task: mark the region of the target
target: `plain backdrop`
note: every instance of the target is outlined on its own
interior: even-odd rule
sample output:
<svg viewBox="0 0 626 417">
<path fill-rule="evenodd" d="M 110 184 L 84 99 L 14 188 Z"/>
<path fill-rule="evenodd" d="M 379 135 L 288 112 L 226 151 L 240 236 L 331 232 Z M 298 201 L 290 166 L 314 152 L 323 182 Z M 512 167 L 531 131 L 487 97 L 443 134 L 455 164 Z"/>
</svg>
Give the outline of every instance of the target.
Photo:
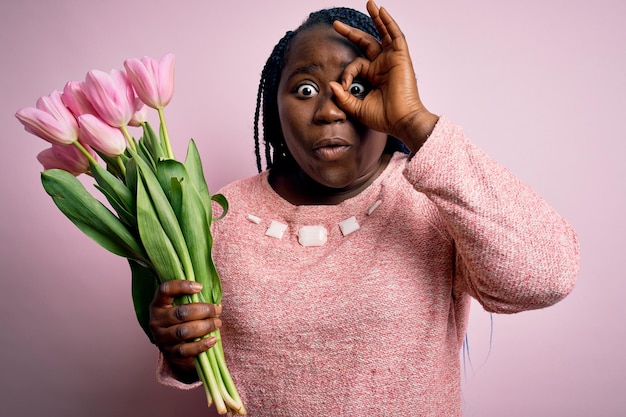
<svg viewBox="0 0 626 417">
<path fill-rule="evenodd" d="M 310 11 L 340 4 L 364 10 L 365 0 L 270 1 L 146 0 L 20 0 L 0 3 L 0 95 L 1 157 L 0 170 L 1 295 L 0 310 L 0 416 L 12 417 L 44 415 L 63 417 L 137 416 L 208 416 L 203 390 L 177 391 L 155 382 L 156 348 L 150 344 L 135 321 L 131 303 L 128 265 L 84 236 L 58 211 L 41 187 L 36 155 L 48 145 L 24 131 L 13 114 L 71 80 L 82 80 L 87 70 L 121 68 L 124 58 L 176 54 L 176 92 L 166 114 L 176 153 L 181 156 L 190 137 L 199 143 L 210 188 L 215 190 L 233 180 L 255 174 L 252 132 L 258 78 L 267 56 L 285 31 L 296 27 Z M 464 402 L 466 417 L 617 417 L 626 415 L 626 339 L 622 304 L 626 287 L 624 276 L 626 115 L 626 4 L 623 0 L 427 1 L 388 0 L 383 3 L 397 19 L 409 41 L 423 101 L 434 112 L 446 115 L 463 127 L 474 142 L 533 187 L 575 226 L 580 238 L 582 259 L 577 286 L 571 296 L 552 308 L 509 316 L 491 316 L 475 304 L 468 336 L 471 355 L 463 370 Z"/>
</svg>

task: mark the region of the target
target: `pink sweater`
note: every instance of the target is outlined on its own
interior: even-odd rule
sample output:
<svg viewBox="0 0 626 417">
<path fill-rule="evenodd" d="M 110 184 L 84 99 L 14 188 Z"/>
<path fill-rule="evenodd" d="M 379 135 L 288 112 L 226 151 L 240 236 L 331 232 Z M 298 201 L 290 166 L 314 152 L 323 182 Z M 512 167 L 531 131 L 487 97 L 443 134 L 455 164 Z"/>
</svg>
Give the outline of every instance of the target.
<svg viewBox="0 0 626 417">
<path fill-rule="evenodd" d="M 490 312 L 509 313 L 546 307 L 560 300 L 571 291 L 578 268 L 578 244 L 574 230 L 536 194 L 469 142 L 459 128 L 442 116 L 424 147 L 409 161 L 405 155 L 396 154 L 384 172 L 363 193 L 336 206 L 294 206 L 279 197 L 268 184 L 267 172 L 232 184 L 222 190 L 230 202 L 230 213 L 215 225 L 214 258 L 223 282 L 223 343 L 228 364 L 250 416 L 412 416 L 461 416 L 460 373 L 460 351 L 466 330 L 470 295 L 475 298 Z M 300 227 L 320 224 L 329 231 L 326 245 L 306 248 L 297 241 Z M 337 223 L 354 216 L 360 228 L 344 237 Z M 287 226 L 281 239 L 265 235 L 272 220 Z M 160 363 L 160 381 L 181 388 L 189 387 L 171 379 L 166 364 Z M 377 200 L 380 204 L 368 215 Z"/>
</svg>

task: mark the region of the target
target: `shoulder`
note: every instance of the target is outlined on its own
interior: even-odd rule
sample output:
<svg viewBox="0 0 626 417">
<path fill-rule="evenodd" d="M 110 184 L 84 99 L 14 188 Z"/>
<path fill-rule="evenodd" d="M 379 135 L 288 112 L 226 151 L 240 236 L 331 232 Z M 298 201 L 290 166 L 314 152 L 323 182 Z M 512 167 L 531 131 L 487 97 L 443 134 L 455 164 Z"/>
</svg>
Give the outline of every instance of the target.
<svg viewBox="0 0 626 417">
<path fill-rule="evenodd" d="M 247 200 L 257 195 L 262 196 L 265 191 L 264 182 L 267 182 L 267 171 L 232 182 L 221 188 L 218 193 L 222 194 L 230 201 Z"/>
</svg>

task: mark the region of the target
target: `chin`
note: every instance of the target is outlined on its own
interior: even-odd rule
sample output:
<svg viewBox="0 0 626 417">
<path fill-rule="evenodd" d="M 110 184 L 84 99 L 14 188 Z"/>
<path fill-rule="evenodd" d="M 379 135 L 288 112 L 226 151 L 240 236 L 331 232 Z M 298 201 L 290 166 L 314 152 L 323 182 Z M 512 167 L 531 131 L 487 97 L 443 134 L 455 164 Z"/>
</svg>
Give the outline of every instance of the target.
<svg viewBox="0 0 626 417">
<path fill-rule="evenodd" d="M 335 172 L 328 172 L 314 178 L 314 181 L 322 186 L 338 190 L 349 188 L 356 182 L 356 176 L 347 173 Z"/>
</svg>

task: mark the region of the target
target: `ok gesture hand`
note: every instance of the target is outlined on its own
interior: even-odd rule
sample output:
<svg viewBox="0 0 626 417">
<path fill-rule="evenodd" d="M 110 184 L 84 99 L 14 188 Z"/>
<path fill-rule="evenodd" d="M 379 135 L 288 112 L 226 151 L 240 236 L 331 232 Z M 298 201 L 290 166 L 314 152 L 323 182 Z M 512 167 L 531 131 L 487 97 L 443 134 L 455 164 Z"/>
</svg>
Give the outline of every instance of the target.
<svg viewBox="0 0 626 417">
<path fill-rule="evenodd" d="M 391 135 L 403 141 L 413 153 L 419 149 L 436 124 L 438 117 L 427 110 L 419 97 L 415 75 L 407 44 L 404 35 L 396 22 L 384 8 L 379 8 L 373 1 L 368 0 L 367 9 L 381 37 L 380 42 L 369 34 L 338 21 L 334 23 L 335 30 L 358 47 L 364 56 L 356 59 L 345 68 L 341 83 L 331 83 L 331 87 L 339 105 L 346 111 L 368 127 Z M 368 82 L 373 89 L 362 99 L 358 98 L 347 91 L 353 80 L 359 78 Z"/>
</svg>

